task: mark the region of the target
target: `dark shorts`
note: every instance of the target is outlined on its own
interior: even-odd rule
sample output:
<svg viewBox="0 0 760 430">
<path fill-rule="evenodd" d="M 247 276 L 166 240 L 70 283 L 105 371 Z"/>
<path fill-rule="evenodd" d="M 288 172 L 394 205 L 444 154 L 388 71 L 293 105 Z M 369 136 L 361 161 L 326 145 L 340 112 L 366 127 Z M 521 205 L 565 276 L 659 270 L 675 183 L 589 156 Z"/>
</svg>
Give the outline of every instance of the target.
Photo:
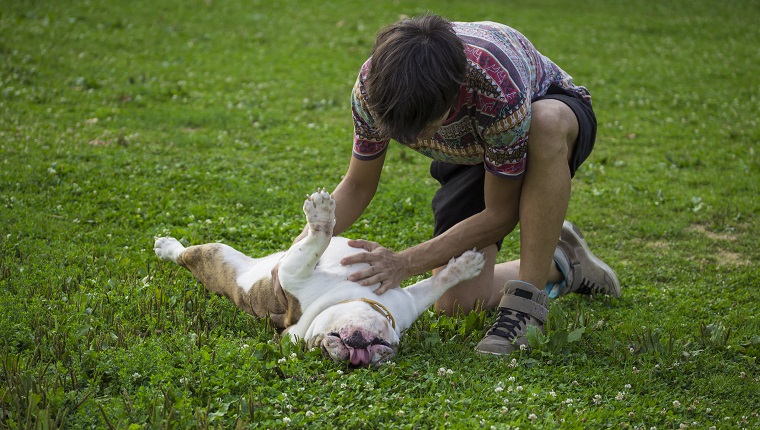
<svg viewBox="0 0 760 430">
<path fill-rule="evenodd" d="M 435 223 L 434 236 L 438 236 L 460 222 L 480 212 L 485 208 L 484 197 L 484 184 L 485 170 L 483 164 L 473 165 L 460 165 L 434 161 L 430 165 L 430 175 L 441 184 L 432 201 Z M 590 102 L 559 87 L 552 86 L 545 96 L 535 98 L 532 102 L 544 99 L 555 99 L 563 102 L 575 113 L 579 126 L 578 138 L 569 165 L 572 177 L 578 168 L 590 154 L 594 146 L 597 127 L 596 118 Z M 502 241 L 498 241 L 497 245 L 500 250 Z"/>
</svg>

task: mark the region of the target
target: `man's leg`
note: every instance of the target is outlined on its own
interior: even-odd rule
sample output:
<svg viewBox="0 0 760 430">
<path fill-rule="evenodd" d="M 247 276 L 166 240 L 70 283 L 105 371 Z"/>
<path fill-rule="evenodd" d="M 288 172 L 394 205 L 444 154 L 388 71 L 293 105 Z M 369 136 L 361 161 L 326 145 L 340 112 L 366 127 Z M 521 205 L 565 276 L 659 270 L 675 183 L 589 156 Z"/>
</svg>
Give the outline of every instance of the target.
<svg viewBox="0 0 760 430">
<path fill-rule="evenodd" d="M 481 250 L 485 257 L 485 264 L 480 274 L 474 278 L 460 283 L 448 290 L 435 304 L 436 310 L 450 316 L 466 314 L 476 310 L 484 310 L 495 309 L 502 297 L 504 281 L 500 287 L 496 288 L 494 272 L 495 268 L 496 255 L 498 251 L 496 244 Z M 445 266 L 433 270 L 434 274 L 442 270 Z"/>
<path fill-rule="evenodd" d="M 519 279 L 542 288 L 548 280 L 556 282 L 563 278 L 552 261 L 569 200 L 570 192 L 570 173 L 568 161 L 578 134 L 578 124 L 574 113 L 564 102 L 551 99 L 535 102 L 532 107 L 531 135 L 528 145 L 528 164 L 523 185 L 520 206 L 521 244 L 521 260 L 494 265 L 498 248 L 494 245 L 483 250 L 486 256 L 486 266 L 479 276 L 449 290 L 436 304 L 436 309 L 450 315 L 480 309 L 495 309 L 503 295 L 505 283 L 510 280 Z"/>
<path fill-rule="evenodd" d="M 541 288 L 547 283 L 548 272 L 556 247 L 569 202 L 571 187 L 571 177 L 568 163 L 578 135 L 578 123 L 575 114 L 565 103 L 552 99 L 536 101 L 532 107 L 532 118 L 528 150 L 528 158 L 520 205 L 520 250 L 521 260 L 518 279 Z"/>
<path fill-rule="evenodd" d="M 531 130 L 528 145 L 527 165 L 520 202 L 520 262 L 501 263 L 495 270 L 493 289 L 497 287 L 496 282 L 511 278 L 517 272 L 516 281 L 509 281 L 505 287 L 504 296 L 499 305 L 500 313 L 496 323 L 476 349 L 481 352 L 496 354 L 509 354 L 518 345 L 525 342 L 524 336 L 528 325 L 542 326 L 545 321 L 548 298 L 543 289 L 548 280 L 558 281 L 558 274 L 553 259 L 569 202 L 571 173 L 568 163 L 578 136 L 578 121 L 573 110 L 564 103 L 553 99 L 536 101 L 532 106 Z"/>
</svg>

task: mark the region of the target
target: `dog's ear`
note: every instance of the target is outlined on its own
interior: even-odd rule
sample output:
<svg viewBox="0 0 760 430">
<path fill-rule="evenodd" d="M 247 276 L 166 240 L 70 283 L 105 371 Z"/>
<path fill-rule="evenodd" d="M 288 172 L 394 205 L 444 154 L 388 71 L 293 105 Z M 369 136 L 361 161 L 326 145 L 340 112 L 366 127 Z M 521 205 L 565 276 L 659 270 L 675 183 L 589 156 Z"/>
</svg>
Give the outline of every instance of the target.
<svg viewBox="0 0 760 430">
<path fill-rule="evenodd" d="M 307 343 L 307 349 L 310 350 L 314 348 L 320 348 L 321 352 L 324 357 L 330 357 L 326 350 L 323 344 L 323 341 L 326 335 L 322 334 L 317 334 L 310 339 Z"/>
</svg>

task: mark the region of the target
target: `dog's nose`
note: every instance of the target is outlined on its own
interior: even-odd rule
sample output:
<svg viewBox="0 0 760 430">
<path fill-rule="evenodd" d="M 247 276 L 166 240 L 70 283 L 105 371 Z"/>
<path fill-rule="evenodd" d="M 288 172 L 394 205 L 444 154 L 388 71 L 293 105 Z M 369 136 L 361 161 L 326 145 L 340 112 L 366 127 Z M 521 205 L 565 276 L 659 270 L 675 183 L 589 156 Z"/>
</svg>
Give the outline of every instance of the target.
<svg viewBox="0 0 760 430">
<path fill-rule="evenodd" d="M 356 349 L 363 349 L 368 347 L 372 341 L 366 340 L 359 330 L 355 330 L 351 335 L 347 337 L 342 339 L 344 344 L 349 347 Z"/>
</svg>

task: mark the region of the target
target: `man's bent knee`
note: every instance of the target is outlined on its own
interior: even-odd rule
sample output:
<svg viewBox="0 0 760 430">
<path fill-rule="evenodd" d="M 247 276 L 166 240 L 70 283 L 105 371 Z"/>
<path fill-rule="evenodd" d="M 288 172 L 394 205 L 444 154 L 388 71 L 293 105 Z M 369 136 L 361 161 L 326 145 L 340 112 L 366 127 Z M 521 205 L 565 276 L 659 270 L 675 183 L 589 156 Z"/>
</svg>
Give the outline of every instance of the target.
<svg viewBox="0 0 760 430">
<path fill-rule="evenodd" d="M 546 99 L 535 102 L 532 106 L 530 135 L 528 145 L 528 152 L 538 156 L 553 156 L 561 154 L 566 158 L 571 153 L 577 139 L 579 127 L 577 118 L 571 108 L 561 101 L 552 99 Z"/>
</svg>

